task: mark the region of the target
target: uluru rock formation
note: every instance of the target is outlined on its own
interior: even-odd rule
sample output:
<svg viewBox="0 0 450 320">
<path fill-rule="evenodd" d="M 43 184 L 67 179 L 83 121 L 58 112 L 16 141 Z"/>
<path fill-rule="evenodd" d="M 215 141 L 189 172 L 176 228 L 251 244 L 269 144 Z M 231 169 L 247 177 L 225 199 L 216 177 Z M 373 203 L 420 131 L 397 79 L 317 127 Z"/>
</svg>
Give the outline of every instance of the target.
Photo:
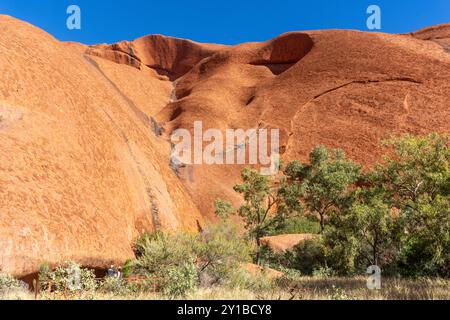
<svg viewBox="0 0 450 320">
<path fill-rule="evenodd" d="M 285 234 L 281 235 L 275 236 L 270 236 L 261 238 L 261 243 L 266 246 L 270 248 L 274 253 L 282 253 L 291 250 L 301 243 L 318 237 L 318 235 L 312 234 Z"/>
<path fill-rule="evenodd" d="M 241 165 L 192 165 L 173 170 L 170 161 L 171 144 L 169 138 L 174 130 L 180 128 L 192 129 L 194 121 L 203 121 L 204 129 L 250 128 L 279 128 L 281 133 L 281 152 L 284 160 L 304 159 L 316 144 L 343 148 L 351 158 L 369 166 L 379 160 L 380 150 L 378 142 L 390 133 L 450 132 L 450 25 L 440 25 L 405 35 L 397 35 L 343 30 L 292 32 L 263 43 L 249 43 L 233 46 L 202 44 L 158 35 L 144 37 L 134 41 L 90 46 L 60 42 L 36 27 L 7 16 L 0 16 L 0 204 L 0 269 L 18 275 L 26 275 L 36 271 L 42 262 L 58 263 L 69 258 L 89 267 L 100 267 L 112 262 L 119 263 L 133 256 L 131 242 L 143 231 L 185 229 L 195 231 L 212 215 L 213 203 L 217 197 L 238 200 L 231 187 L 239 181 Z"/>
</svg>

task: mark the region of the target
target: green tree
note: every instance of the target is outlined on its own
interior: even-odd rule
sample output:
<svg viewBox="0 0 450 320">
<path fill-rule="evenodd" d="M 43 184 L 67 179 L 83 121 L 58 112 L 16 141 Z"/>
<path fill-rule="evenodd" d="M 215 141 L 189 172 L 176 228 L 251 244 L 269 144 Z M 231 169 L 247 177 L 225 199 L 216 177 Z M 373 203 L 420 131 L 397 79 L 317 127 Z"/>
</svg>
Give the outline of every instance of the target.
<svg viewBox="0 0 450 320">
<path fill-rule="evenodd" d="M 400 268 L 404 276 L 435 276 L 450 277 L 450 197 L 439 196 L 432 199 L 423 199 L 418 206 L 418 210 L 401 214 L 404 221 L 405 228 L 402 236 L 402 247 L 400 261 Z"/>
<path fill-rule="evenodd" d="M 230 202 L 221 199 L 217 199 L 215 202 L 215 215 L 220 219 L 228 219 L 235 211 L 235 210 Z"/>
<path fill-rule="evenodd" d="M 385 158 L 385 162 L 377 167 L 371 177 L 371 181 L 375 182 L 378 188 L 384 192 L 392 208 L 399 212 L 399 231 L 398 236 L 401 242 L 400 254 L 401 258 L 400 265 L 403 273 L 410 276 L 431 275 L 439 275 L 450 276 L 450 240 L 450 172 L 449 168 L 450 152 L 448 136 L 434 133 L 426 136 L 415 136 L 407 135 L 384 142 L 384 145 L 393 149 L 392 155 Z"/>
<path fill-rule="evenodd" d="M 423 197 L 427 197 L 431 200 L 435 199 L 438 195 L 448 196 L 450 192 L 450 175 L 449 166 L 450 152 L 448 136 L 434 133 L 427 136 L 416 136 L 408 135 L 398 138 L 394 138 L 383 142 L 384 146 L 392 148 L 394 154 L 390 157 L 385 157 L 384 164 L 378 165 L 372 176 L 372 180 L 378 182 L 378 185 L 386 191 L 394 206 L 400 209 L 408 211 L 417 211 Z"/>
<path fill-rule="evenodd" d="M 299 206 L 300 201 L 304 203 L 308 212 L 319 215 L 321 234 L 325 229 L 326 220 L 334 211 L 341 210 L 351 205 L 353 191 L 351 187 L 357 181 L 361 174 L 361 166 L 347 159 L 343 151 L 336 149 L 329 150 L 323 146 L 318 146 L 310 153 L 310 164 L 302 164 L 297 161 L 291 162 L 286 169 L 285 174 L 289 182 L 283 193 L 288 195 L 286 202 L 290 206 Z"/>
<path fill-rule="evenodd" d="M 363 272 L 369 265 L 377 265 L 383 268 L 391 263 L 396 259 L 395 242 L 393 236 L 397 220 L 386 203 L 381 195 L 370 188 L 369 190 L 359 190 L 357 199 L 349 210 L 333 214 L 329 222 L 329 227 L 324 235 L 324 242 L 327 248 L 327 253 L 330 266 L 334 268 L 338 273 L 345 274 L 351 274 L 357 271 Z"/>
<path fill-rule="evenodd" d="M 268 231 L 275 226 L 281 223 L 294 212 L 285 205 L 283 197 L 280 195 L 277 183 L 268 176 L 262 175 L 255 170 L 246 167 L 241 173 L 243 183 L 235 186 L 234 190 L 243 195 L 244 203 L 238 210 L 239 215 L 243 218 L 247 230 L 250 237 L 255 240 L 256 246 L 256 253 L 255 262 L 259 264 L 260 262 L 261 238 L 267 235 Z"/>
</svg>

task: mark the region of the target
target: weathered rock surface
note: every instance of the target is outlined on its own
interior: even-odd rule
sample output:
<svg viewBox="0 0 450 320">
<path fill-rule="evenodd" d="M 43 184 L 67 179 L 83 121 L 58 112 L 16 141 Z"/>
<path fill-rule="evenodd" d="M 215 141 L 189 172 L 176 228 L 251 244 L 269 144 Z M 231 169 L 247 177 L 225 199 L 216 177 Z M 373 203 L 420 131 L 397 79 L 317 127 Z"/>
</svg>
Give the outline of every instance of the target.
<svg viewBox="0 0 450 320">
<path fill-rule="evenodd" d="M 170 146 L 155 134 L 151 116 L 168 103 L 172 87 L 170 82 L 160 80 L 151 73 L 85 55 L 78 49 L 62 44 L 41 30 L 6 16 L 0 16 L 0 23 L 0 155 L 0 269 L 20 275 L 35 272 L 42 262 L 57 263 L 66 259 L 74 259 L 85 265 L 96 267 L 112 262 L 122 262 L 133 256 L 130 242 L 142 232 L 159 228 L 170 231 L 181 228 L 197 231 L 197 223 L 203 223 L 202 217 L 180 181 L 169 167 Z"/>
<path fill-rule="evenodd" d="M 280 253 L 291 250 L 300 243 L 305 241 L 314 239 L 318 235 L 310 234 L 283 234 L 285 235 L 271 236 L 265 237 L 261 239 L 261 243 L 269 247 L 272 251 L 276 253 Z"/>
<path fill-rule="evenodd" d="M 131 241 L 143 231 L 159 229 L 169 231 L 181 228 L 194 231 L 212 216 L 214 199 L 221 197 L 240 202 L 231 187 L 238 182 L 241 165 L 194 165 L 181 168 L 177 176 L 170 166 L 170 135 L 177 127 L 192 130 L 194 121 L 202 120 L 205 128 L 280 128 L 283 160 L 304 159 L 316 144 L 343 148 L 351 158 L 369 166 L 380 159 L 379 140 L 391 133 L 450 132 L 450 56 L 448 48 L 449 25 L 435 26 L 406 36 L 343 30 L 292 32 L 263 43 L 249 43 L 233 46 L 212 45 L 161 36 L 147 36 L 134 41 L 108 45 L 87 46 L 71 43 L 61 43 L 42 31 L 28 24 L 6 16 L 0 17 L 0 186 L 0 269 L 19 275 L 31 274 L 44 261 L 55 263 L 71 258 L 91 267 L 103 266 L 111 262 L 119 263 L 132 256 Z"/>
</svg>

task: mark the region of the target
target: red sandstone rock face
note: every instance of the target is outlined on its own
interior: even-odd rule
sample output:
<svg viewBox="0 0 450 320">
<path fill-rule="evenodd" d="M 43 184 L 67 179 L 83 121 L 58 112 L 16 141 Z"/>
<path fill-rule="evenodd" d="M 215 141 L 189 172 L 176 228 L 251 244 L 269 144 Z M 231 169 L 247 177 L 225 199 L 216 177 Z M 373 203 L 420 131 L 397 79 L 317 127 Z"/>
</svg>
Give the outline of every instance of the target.
<svg viewBox="0 0 450 320">
<path fill-rule="evenodd" d="M 113 61 L 117 63 L 129 65 L 139 69 L 150 68 L 162 75 L 174 79 L 178 78 L 186 73 L 201 60 L 226 47 L 221 45 L 203 44 L 196 43 L 188 40 L 166 37 L 159 35 L 151 35 L 143 37 L 131 42 L 126 41 L 111 45 L 99 45 L 91 46 L 87 53 L 91 55 L 99 56 Z"/>
<path fill-rule="evenodd" d="M 214 199 L 221 197 L 240 201 L 231 187 L 239 181 L 240 165 L 198 165 L 181 168 L 178 177 L 170 167 L 170 134 L 177 128 L 192 129 L 194 121 L 202 120 L 204 128 L 280 128 L 283 160 L 304 159 L 316 144 L 343 148 L 351 158 L 369 166 L 380 159 L 379 140 L 391 133 L 450 132 L 450 57 L 447 44 L 449 25 L 437 26 L 408 35 L 393 35 L 342 30 L 289 33 L 263 43 L 249 43 L 233 46 L 210 45 L 160 36 L 147 36 L 131 42 L 87 47 L 79 44 L 62 44 L 41 30 L 9 17 L 0 16 L 0 206 L 0 269 L 19 275 L 35 272 L 42 262 L 56 263 L 66 259 L 74 259 L 85 265 L 99 267 L 112 262 L 119 263 L 132 256 L 131 242 L 142 231 L 158 229 L 170 231 L 180 228 L 196 231 L 206 218 L 212 218 Z"/>
<path fill-rule="evenodd" d="M 329 147 L 343 148 L 351 158 L 368 166 L 380 160 L 381 153 L 379 141 L 392 133 L 406 133 L 423 134 L 430 131 L 449 132 L 450 106 L 450 55 L 446 49 L 433 41 L 417 39 L 408 35 L 394 35 L 341 30 L 286 34 L 266 43 L 251 43 L 229 48 L 203 60 L 175 83 L 178 100 L 170 104 L 159 113 L 157 118 L 169 134 L 176 128 L 191 128 L 194 120 L 203 119 L 204 129 L 211 128 L 279 128 L 284 162 L 294 159 L 307 160 L 307 156 L 314 146 L 323 144 Z M 234 199 L 237 205 L 239 199 L 230 187 L 239 180 L 239 166 L 197 166 L 184 169 L 185 184 L 203 214 L 212 214 L 214 199 L 221 197 Z M 288 49 L 271 51 L 277 54 L 265 54 L 274 47 L 288 48 L 294 44 L 292 52 L 284 56 L 278 52 L 289 52 Z"/>
<path fill-rule="evenodd" d="M 35 272 L 42 262 L 56 263 L 69 259 L 74 259 L 85 265 L 96 267 L 112 262 L 123 262 L 134 255 L 130 244 L 141 232 L 158 228 L 170 231 L 180 228 L 196 231 L 203 218 L 180 181 L 169 167 L 169 145 L 154 133 L 155 129 L 151 117 L 169 102 L 172 84 L 158 79 L 154 74 L 93 57 L 85 57 L 79 46 L 63 45 L 42 31 L 27 24 L 5 16 L 0 17 L 0 137 L 0 269 L 19 275 Z"/>
<path fill-rule="evenodd" d="M 439 44 L 443 45 L 444 48 L 448 50 L 450 49 L 450 24 L 445 24 L 441 25 L 434 26 L 420 30 L 411 34 L 414 37 L 423 40 L 428 40 L 433 41 Z"/>
</svg>

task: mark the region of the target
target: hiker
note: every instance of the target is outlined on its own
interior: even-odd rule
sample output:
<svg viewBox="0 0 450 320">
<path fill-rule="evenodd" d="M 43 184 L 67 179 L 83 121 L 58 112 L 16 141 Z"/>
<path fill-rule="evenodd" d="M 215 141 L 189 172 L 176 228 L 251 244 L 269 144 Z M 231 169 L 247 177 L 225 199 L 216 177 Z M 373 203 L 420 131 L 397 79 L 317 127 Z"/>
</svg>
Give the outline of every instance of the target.
<svg viewBox="0 0 450 320">
<path fill-rule="evenodd" d="M 115 277 L 116 272 L 115 271 L 114 265 L 112 265 L 108 268 L 107 272 L 107 276 L 110 277 Z"/>
</svg>

